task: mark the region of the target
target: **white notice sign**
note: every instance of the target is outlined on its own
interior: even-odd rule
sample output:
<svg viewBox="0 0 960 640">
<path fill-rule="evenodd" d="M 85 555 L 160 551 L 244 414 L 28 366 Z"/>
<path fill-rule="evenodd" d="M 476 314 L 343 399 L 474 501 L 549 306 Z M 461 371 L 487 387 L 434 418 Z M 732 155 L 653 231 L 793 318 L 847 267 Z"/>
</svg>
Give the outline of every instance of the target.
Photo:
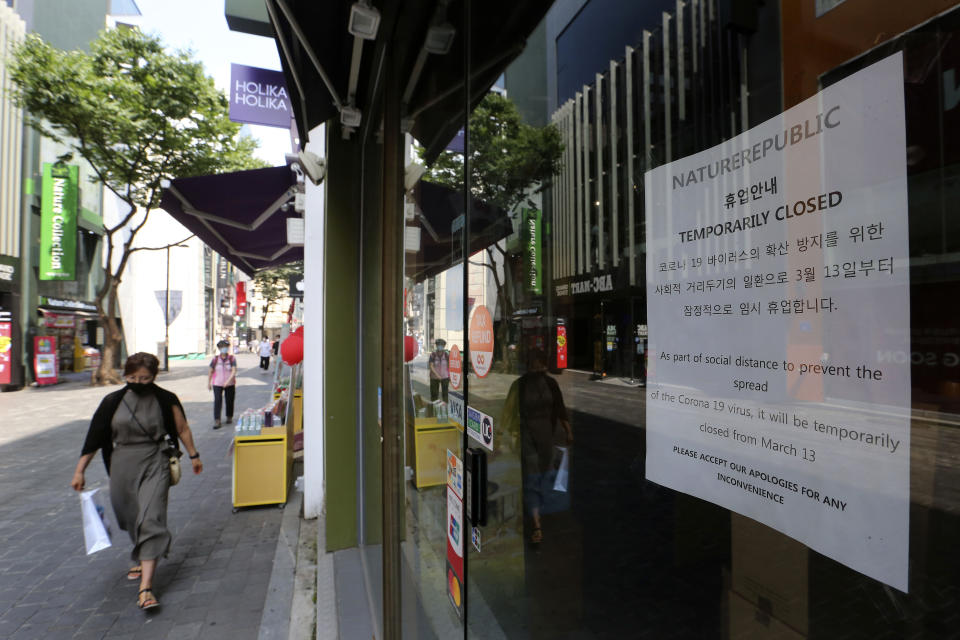
<svg viewBox="0 0 960 640">
<path fill-rule="evenodd" d="M 721 145 L 646 173 L 648 326 L 650 335 L 646 474 L 650 480 L 709 501 L 755 519 L 864 574 L 904 591 L 908 588 L 910 363 L 892 361 L 883 354 L 910 352 L 908 228 L 902 55 L 898 53 L 853 75 L 778 116 Z"/>
</svg>

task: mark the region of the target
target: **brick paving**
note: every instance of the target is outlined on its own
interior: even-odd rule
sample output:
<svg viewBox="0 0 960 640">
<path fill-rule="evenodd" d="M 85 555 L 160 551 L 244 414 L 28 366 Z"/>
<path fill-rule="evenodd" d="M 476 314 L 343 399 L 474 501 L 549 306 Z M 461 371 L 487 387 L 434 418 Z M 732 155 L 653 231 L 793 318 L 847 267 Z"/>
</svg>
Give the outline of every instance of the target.
<svg viewBox="0 0 960 640">
<path fill-rule="evenodd" d="M 243 640 L 257 637 L 273 563 L 283 511 L 272 506 L 231 512 L 231 429 L 212 430 L 212 394 L 206 390 L 206 361 L 171 362 L 171 372 L 159 376 L 158 383 L 180 395 L 204 462 L 204 474 L 195 477 L 185 464 L 184 480 L 170 491 L 168 523 L 174 539 L 169 557 L 160 563 L 154 586 L 162 607 L 146 614 L 136 607 L 137 582 L 126 580 L 131 545 L 125 532 L 114 530 L 114 546 L 88 557 L 84 553 L 79 500 L 69 483 L 92 411 L 111 388 L 95 388 L 76 382 L 0 394 L 0 545 L 0 638 L 14 640 L 38 638 L 86 640 L 144 638 L 187 640 L 191 638 Z M 258 369 L 258 357 L 241 353 L 236 412 L 263 404 L 269 399 L 269 376 Z M 108 481 L 99 454 L 87 470 L 87 488 L 108 489 Z"/>
</svg>

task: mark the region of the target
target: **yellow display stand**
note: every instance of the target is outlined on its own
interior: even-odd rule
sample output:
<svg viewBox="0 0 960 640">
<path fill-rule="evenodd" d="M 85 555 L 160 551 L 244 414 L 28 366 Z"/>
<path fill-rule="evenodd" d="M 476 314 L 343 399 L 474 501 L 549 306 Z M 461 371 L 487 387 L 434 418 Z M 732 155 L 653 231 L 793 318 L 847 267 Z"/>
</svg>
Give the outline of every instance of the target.
<svg viewBox="0 0 960 640">
<path fill-rule="evenodd" d="M 462 435 L 462 429 L 455 423 L 448 421 L 439 421 L 435 418 L 416 418 L 414 423 L 415 431 L 415 477 L 417 489 L 421 488 L 445 484 L 447 480 L 446 475 L 446 451 L 459 452 Z"/>
<path fill-rule="evenodd" d="M 287 426 L 262 428 L 260 435 L 241 435 L 234 438 L 232 498 L 234 510 L 240 507 L 274 504 L 283 506 L 287 500 L 287 494 L 293 459 L 292 439 Z"/>
<path fill-rule="evenodd" d="M 303 392 L 298 390 L 294 392 L 293 403 L 293 434 L 303 431 L 303 413 L 302 409 L 303 405 Z"/>
</svg>

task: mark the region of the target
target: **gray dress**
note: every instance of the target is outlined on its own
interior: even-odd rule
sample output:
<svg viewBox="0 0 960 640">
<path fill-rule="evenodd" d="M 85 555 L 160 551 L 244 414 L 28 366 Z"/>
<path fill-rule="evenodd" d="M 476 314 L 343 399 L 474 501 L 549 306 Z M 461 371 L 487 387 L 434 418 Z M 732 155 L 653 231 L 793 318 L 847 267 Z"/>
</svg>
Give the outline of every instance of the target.
<svg viewBox="0 0 960 640">
<path fill-rule="evenodd" d="M 130 557 L 135 561 L 156 559 L 167 554 L 172 537 L 166 526 L 169 482 L 169 458 L 163 453 L 165 432 L 159 403 L 152 394 L 140 396 L 128 389 L 112 418 L 112 436 L 114 445 L 110 471 L 111 502 L 120 528 L 128 532 L 134 546 Z M 131 411 L 135 412 L 141 428 L 133 418 Z"/>
</svg>

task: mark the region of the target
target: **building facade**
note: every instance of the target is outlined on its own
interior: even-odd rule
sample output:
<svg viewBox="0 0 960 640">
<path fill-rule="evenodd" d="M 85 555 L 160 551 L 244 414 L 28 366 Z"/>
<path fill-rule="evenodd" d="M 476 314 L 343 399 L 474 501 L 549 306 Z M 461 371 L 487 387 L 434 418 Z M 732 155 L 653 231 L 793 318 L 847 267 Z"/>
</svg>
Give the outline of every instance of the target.
<svg viewBox="0 0 960 640">
<path fill-rule="evenodd" d="M 42 216 L 43 192 L 53 178 L 45 168 L 56 164 L 67 147 L 22 126 L 22 119 L 11 119 L 10 107 L 4 107 L 5 118 L 2 143 L 6 150 L 3 163 L 4 180 L 1 242 L 4 246 L 0 260 L 15 282 L 1 303 L 14 320 L 9 354 L 18 375 L 9 388 L 16 388 L 34 381 L 33 355 L 35 338 L 49 336 L 57 338 L 57 360 L 60 373 L 81 371 L 97 363 L 95 354 L 103 345 L 103 328 L 99 325 L 94 300 L 104 278 L 102 247 L 104 204 L 104 189 L 92 180 L 93 169 L 82 160 L 72 161 L 69 233 L 63 240 L 67 257 L 63 270 L 55 274 L 42 268 L 41 246 L 50 237 L 49 216 Z M 55 47 L 63 49 L 85 48 L 104 29 L 115 25 L 126 15 L 139 13 L 133 1 L 115 0 L 46 1 L 14 0 L 3 5 L 6 50 L 17 40 L 9 26 L 18 22 L 26 33 L 35 33 Z"/>
<path fill-rule="evenodd" d="M 282 14 L 272 0 L 266 4 L 289 77 L 302 133 L 325 121 L 323 199 L 307 187 L 307 282 L 319 313 L 305 318 L 320 349 L 305 349 L 305 468 L 323 472 L 324 540 L 345 586 L 363 583 L 344 615 L 356 637 L 425 638 L 681 637 L 686 638 L 951 637 L 957 601 L 957 432 L 953 228 L 955 208 L 958 2 L 692 0 L 657 3 L 569 0 L 542 3 L 454 2 L 396 13 L 388 2 L 367 3 L 378 10 L 381 31 L 361 43 L 341 33 L 354 6 L 317 10 L 299 2 Z M 504 70 L 506 91 L 530 123 L 557 126 L 564 141 L 562 168 L 536 205 L 512 220 L 474 200 L 470 186 L 422 211 L 428 221 L 403 219 L 403 135 L 409 131 L 433 157 L 465 126 L 464 156 L 472 157 L 467 114 Z M 494 245 L 521 264 L 510 318 L 470 292 L 477 273 L 462 268 L 462 298 L 447 295 L 451 272 Z M 406 327 L 436 327 L 440 295 L 444 317 L 459 316 L 464 333 L 448 332 L 449 399 L 433 404 L 427 361 L 401 362 Z M 418 227 L 423 242 L 411 250 L 406 227 Z M 422 301 L 403 305 L 403 289 L 419 291 Z M 311 263 L 310 242 L 323 246 L 323 257 Z M 304 41 L 317 56 L 302 63 Z M 451 36 L 446 49 L 430 37 Z"/>
</svg>

